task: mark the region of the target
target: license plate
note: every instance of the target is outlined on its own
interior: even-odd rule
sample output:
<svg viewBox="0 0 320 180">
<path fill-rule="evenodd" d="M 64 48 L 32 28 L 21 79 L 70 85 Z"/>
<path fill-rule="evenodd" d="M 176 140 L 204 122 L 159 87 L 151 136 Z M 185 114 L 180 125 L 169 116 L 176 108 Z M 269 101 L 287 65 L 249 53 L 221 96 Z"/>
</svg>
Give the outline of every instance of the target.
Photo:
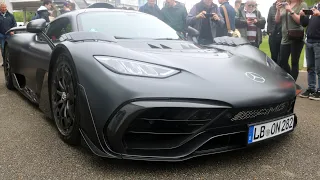
<svg viewBox="0 0 320 180">
<path fill-rule="evenodd" d="M 293 129 L 294 123 L 294 115 L 274 121 L 262 124 L 249 126 L 248 140 L 248 144 L 267 139 L 284 133 L 289 131 Z"/>
</svg>

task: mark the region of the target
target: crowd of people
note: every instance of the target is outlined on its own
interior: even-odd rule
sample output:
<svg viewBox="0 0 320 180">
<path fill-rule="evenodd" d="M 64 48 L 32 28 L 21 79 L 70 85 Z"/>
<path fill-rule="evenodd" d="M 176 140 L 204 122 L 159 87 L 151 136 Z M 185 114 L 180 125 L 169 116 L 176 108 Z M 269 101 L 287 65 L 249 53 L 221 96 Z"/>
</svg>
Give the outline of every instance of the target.
<svg viewBox="0 0 320 180">
<path fill-rule="evenodd" d="M 188 13 L 184 4 L 174 0 L 166 0 L 164 7 L 160 10 L 154 0 L 149 0 L 144 6 L 140 7 L 139 11 L 155 16 L 166 23 L 174 29 L 182 34 L 186 34 L 187 27 L 192 27 L 199 31 L 200 35 L 197 41 L 201 44 L 208 44 L 213 43 L 214 37 L 229 36 L 243 37 L 248 39 L 252 44 L 254 46 L 258 48 L 262 42 L 262 29 L 264 29 L 266 24 L 266 20 L 258 9 L 256 0 L 247 0 L 244 2 L 237 0 L 235 3 L 234 8 L 229 2 L 229 0 L 218 0 L 219 5 L 214 3 L 213 0 L 202 0 L 194 5 Z"/>
<path fill-rule="evenodd" d="M 302 50 L 305 44 L 308 76 L 308 88 L 299 96 L 316 100 L 320 100 L 320 7 L 320 1 L 311 8 L 302 0 L 276 0 L 270 8 L 268 16 L 266 20 L 258 9 L 257 0 L 245 0 L 245 3 L 240 0 L 236 0 L 234 6 L 230 5 L 229 0 L 218 0 L 219 5 L 213 3 L 213 0 L 201 0 L 193 6 L 189 12 L 187 12 L 185 5 L 175 0 L 167 0 L 165 5 L 161 10 L 157 5 L 155 0 L 149 0 L 146 4 L 139 8 L 140 12 L 146 13 L 154 16 L 161 20 L 183 35 L 187 35 L 187 27 L 192 27 L 199 31 L 198 43 L 204 45 L 213 43 L 215 37 L 228 36 L 232 36 L 246 38 L 254 46 L 259 48 L 262 42 L 263 37 L 262 33 L 267 21 L 267 32 L 269 36 L 269 45 L 272 59 L 296 80 L 299 74 L 299 62 Z M 38 10 L 33 18 L 34 19 L 42 18 L 49 22 L 54 18 L 60 15 L 75 9 L 73 3 L 66 2 L 60 11 L 53 5 L 51 0 L 44 0 L 42 5 Z M 0 3 L 0 29 L 1 49 L 3 49 L 4 39 L 13 34 L 6 35 L 5 32 L 11 28 L 17 26 L 14 16 L 8 12 L 5 3 Z M 291 55 L 291 67 L 289 64 L 289 59 Z"/>
<path fill-rule="evenodd" d="M 174 0 L 167 0 L 165 6 L 161 9 L 155 4 L 155 0 L 147 0 L 149 1 L 138 10 L 141 12 L 147 13 L 156 17 L 163 21 L 177 31 L 185 34 L 188 26 L 195 28 L 200 32 L 198 39 L 199 44 L 208 44 L 213 43 L 213 39 L 220 36 L 233 35 L 237 30 L 239 33 L 238 37 L 246 38 L 254 46 L 259 48 L 263 38 L 262 31 L 265 27 L 267 20 L 267 32 L 269 36 L 269 45 L 272 59 L 284 70 L 297 80 L 299 73 L 299 62 L 304 45 L 306 45 L 306 53 L 308 76 L 308 88 L 299 96 L 316 100 L 320 100 L 320 16 L 319 18 L 320 3 L 315 4 L 311 9 L 303 0 L 276 0 L 270 8 L 267 19 L 266 20 L 258 9 L 257 0 L 245 0 L 245 3 L 240 0 L 236 0 L 234 6 L 230 5 L 229 0 L 218 0 L 220 6 L 212 2 L 214 0 L 202 0 L 193 6 L 188 13 L 184 5 Z M 289 59 L 291 55 L 291 67 L 289 64 Z M 309 10 L 309 14 L 305 14 L 305 10 Z M 318 88 L 315 87 L 318 80 Z"/>
<path fill-rule="evenodd" d="M 32 20 L 36 19 L 40 19 L 40 18 L 44 19 L 48 22 L 50 22 L 55 18 L 62 14 L 75 10 L 75 4 L 69 1 L 67 1 L 63 3 L 63 7 L 60 9 L 55 5 L 53 4 L 51 0 L 43 0 L 43 5 L 39 7 L 37 11 L 33 17 L 32 16 Z"/>
<path fill-rule="evenodd" d="M 280 0 L 276 0 L 270 8 L 267 20 L 268 23 L 267 30 L 269 37 L 269 45 L 271 53 L 271 58 L 282 68 L 292 76 L 296 81 L 299 74 L 299 62 L 304 45 L 306 54 L 308 77 L 308 88 L 299 97 L 308 98 L 314 100 L 320 100 L 320 16 L 320 3 L 317 3 L 310 8 L 308 6 L 303 0 L 290 0 L 286 1 Z M 290 68 L 289 61 L 291 55 L 291 66 Z M 318 88 L 316 87 L 318 80 Z"/>
</svg>

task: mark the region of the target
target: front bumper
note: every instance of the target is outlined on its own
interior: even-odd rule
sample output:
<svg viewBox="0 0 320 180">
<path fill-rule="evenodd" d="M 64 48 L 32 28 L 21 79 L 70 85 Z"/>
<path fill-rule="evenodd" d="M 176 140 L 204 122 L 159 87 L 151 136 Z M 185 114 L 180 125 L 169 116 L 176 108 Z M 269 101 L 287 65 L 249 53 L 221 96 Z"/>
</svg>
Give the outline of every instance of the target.
<svg viewBox="0 0 320 180">
<path fill-rule="evenodd" d="M 253 107 L 237 109 L 223 105 L 212 105 L 204 103 L 194 102 L 188 102 L 181 100 L 153 100 L 129 102 L 118 108 L 118 109 L 105 125 L 103 130 L 104 146 L 109 147 L 108 155 L 112 154 L 117 158 L 140 160 L 159 161 L 180 161 L 199 156 L 235 150 L 248 147 L 247 143 L 248 135 L 248 124 L 268 121 L 292 115 L 295 103 L 295 99 L 281 103 L 272 104 L 267 106 Z M 297 118 L 295 115 L 294 128 L 297 123 Z"/>
</svg>

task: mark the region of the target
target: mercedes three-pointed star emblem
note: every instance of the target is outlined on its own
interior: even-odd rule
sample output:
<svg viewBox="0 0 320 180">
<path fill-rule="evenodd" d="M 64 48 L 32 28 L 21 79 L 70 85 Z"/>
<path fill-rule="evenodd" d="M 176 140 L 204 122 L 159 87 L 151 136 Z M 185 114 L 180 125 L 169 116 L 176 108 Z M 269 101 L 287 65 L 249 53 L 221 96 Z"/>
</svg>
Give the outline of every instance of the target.
<svg viewBox="0 0 320 180">
<path fill-rule="evenodd" d="M 249 78 L 256 82 L 260 83 L 264 83 L 265 82 L 265 78 L 264 78 L 260 75 L 256 73 L 252 72 L 246 72 L 245 75 Z"/>
</svg>

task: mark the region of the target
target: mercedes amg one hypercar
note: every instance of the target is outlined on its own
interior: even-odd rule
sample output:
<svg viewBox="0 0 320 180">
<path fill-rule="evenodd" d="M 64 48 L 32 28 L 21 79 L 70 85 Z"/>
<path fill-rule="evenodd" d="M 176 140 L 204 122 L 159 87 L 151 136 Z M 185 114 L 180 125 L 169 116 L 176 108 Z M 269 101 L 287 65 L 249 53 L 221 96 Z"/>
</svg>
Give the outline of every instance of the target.
<svg viewBox="0 0 320 180">
<path fill-rule="evenodd" d="M 9 31 L 20 31 L 5 41 L 4 62 L 5 82 L 8 89 L 17 90 L 38 106 L 50 118 L 54 121 L 62 140 L 71 145 L 86 145 L 98 156 L 114 158 L 155 161 L 182 161 L 193 157 L 241 149 L 292 132 L 297 125 L 297 117 L 294 112 L 294 106 L 298 89 L 293 78 L 265 54 L 242 38 L 224 37 L 216 38 L 213 44 L 201 45 L 197 43 L 199 32 L 192 27 L 188 28 L 188 38 L 184 37 L 162 21 L 150 15 L 139 12 L 122 10 L 98 8 L 91 8 L 69 12 L 60 16 L 48 24 L 42 19 L 33 20 L 24 27 L 14 28 Z"/>
</svg>

